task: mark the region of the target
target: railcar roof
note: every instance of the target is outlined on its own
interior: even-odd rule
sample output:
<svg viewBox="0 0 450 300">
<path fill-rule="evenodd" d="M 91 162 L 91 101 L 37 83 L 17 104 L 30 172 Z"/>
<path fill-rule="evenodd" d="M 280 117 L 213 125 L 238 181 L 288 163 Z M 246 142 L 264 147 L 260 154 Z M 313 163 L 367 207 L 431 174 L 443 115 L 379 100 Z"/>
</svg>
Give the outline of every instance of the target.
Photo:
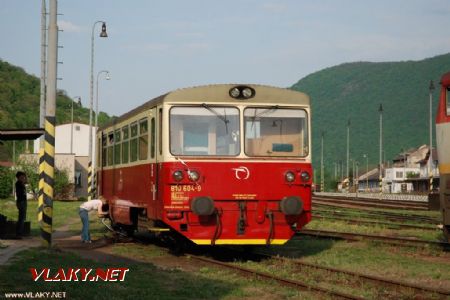
<svg viewBox="0 0 450 300">
<path fill-rule="evenodd" d="M 206 102 L 211 103 L 215 102 L 220 103 L 226 102 L 231 104 L 254 103 L 259 103 L 275 105 L 304 105 L 308 106 L 310 102 L 309 96 L 304 93 L 288 89 L 263 85 L 249 84 L 216 84 L 214 85 L 209 85 L 185 88 L 175 90 L 150 100 L 130 111 L 122 115 L 100 129 L 104 129 L 115 123 L 125 120 L 134 115 L 151 108 L 159 104 L 166 103 L 202 103 Z M 232 98 L 229 94 L 229 90 L 236 86 L 247 86 L 255 89 L 255 96 L 250 99 L 238 99 Z"/>
</svg>

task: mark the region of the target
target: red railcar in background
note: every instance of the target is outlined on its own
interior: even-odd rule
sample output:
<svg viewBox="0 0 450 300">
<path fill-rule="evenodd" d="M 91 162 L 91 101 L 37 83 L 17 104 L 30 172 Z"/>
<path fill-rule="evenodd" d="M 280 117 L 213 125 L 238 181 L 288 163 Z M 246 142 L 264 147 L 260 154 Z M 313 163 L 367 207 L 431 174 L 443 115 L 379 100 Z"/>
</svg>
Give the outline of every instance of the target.
<svg viewBox="0 0 450 300">
<path fill-rule="evenodd" d="M 139 229 L 179 234 L 199 245 L 236 244 L 240 245 L 283 244 L 291 238 L 295 232 L 311 220 L 311 117 L 309 97 L 302 93 L 286 89 L 257 85 L 243 85 L 223 84 L 181 89 L 162 95 L 119 117 L 97 132 L 98 144 L 97 191 L 110 203 L 110 217 L 114 224 L 132 231 Z"/>
<path fill-rule="evenodd" d="M 443 218 L 444 232 L 448 240 L 450 241 L 450 72 L 443 75 L 441 79 L 441 88 L 440 97 L 436 119 L 436 135 L 437 149 L 439 162 L 440 184 L 440 205 L 442 212 Z"/>
</svg>

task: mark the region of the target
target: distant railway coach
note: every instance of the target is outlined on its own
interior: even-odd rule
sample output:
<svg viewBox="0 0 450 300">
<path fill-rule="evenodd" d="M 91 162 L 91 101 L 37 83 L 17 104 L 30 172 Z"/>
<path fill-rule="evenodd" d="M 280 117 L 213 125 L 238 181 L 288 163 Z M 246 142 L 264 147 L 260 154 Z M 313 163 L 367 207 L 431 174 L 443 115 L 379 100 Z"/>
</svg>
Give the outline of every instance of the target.
<svg viewBox="0 0 450 300">
<path fill-rule="evenodd" d="M 440 97 L 436 119 L 436 133 L 437 149 L 439 161 L 440 183 L 440 201 L 443 218 L 444 231 L 448 239 L 450 240 L 450 72 L 443 75 L 441 79 L 441 90 Z"/>
<path fill-rule="evenodd" d="M 311 220 L 311 124 L 310 101 L 306 94 L 286 89 L 256 85 L 244 85 L 222 84 L 182 89 L 171 92 L 149 101 L 116 119 L 97 133 L 98 145 L 97 189 L 110 203 L 110 216 L 114 225 L 123 227 L 130 232 L 140 229 L 156 231 L 168 236 L 183 236 L 199 245 L 238 244 L 242 245 L 273 244 L 282 244 L 289 240 L 295 232 Z"/>
</svg>

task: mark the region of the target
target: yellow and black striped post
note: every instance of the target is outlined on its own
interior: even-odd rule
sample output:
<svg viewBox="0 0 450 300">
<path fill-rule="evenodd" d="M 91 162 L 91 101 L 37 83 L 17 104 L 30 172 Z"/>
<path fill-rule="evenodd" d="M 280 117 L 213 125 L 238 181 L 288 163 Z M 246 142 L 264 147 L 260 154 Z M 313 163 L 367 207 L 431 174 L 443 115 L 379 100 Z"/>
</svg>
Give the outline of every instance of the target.
<svg viewBox="0 0 450 300">
<path fill-rule="evenodd" d="M 47 117 L 45 119 L 44 153 L 40 160 L 40 170 L 41 174 L 39 184 L 40 190 L 42 186 L 42 191 L 40 191 L 39 198 L 38 219 L 41 226 L 41 236 L 46 246 L 50 247 L 52 240 L 52 217 L 53 213 L 54 183 L 54 166 L 55 144 L 55 117 Z M 42 155 L 42 148 L 41 153 Z"/>
<path fill-rule="evenodd" d="M 88 195 L 88 200 L 91 200 L 92 198 L 92 163 L 93 162 L 89 161 L 88 166 L 88 185 L 87 189 Z"/>
<path fill-rule="evenodd" d="M 42 140 L 40 147 L 41 146 L 39 150 L 39 178 L 38 189 L 39 187 L 38 196 L 38 222 L 41 229 L 42 227 L 43 218 L 44 198 L 44 190 L 43 192 L 44 186 L 44 144 Z"/>
</svg>

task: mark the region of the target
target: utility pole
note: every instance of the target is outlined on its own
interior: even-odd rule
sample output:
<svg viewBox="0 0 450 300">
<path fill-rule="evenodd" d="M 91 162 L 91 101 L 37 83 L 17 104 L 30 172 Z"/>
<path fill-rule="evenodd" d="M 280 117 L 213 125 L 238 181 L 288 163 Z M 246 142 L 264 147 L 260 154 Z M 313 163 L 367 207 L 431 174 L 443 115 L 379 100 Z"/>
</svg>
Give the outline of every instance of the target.
<svg viewBox="0 0 450 300">
<path fill-rule="evenodd" d="M 324 156 L 323 157 L 324 151 L 323 153 L 324 147 L 324 131 L 322 131 L 321 138 L 321 192 L 324 192 L 324 186 L 325 188 L 324 181 L 324 164 L 323 160 Z"/>
<path fill-rule="evenodd" d="M 347 147 L 346 168 L 346 175 L 348 182 L 348 188 L 350 188 L 349 168 L 349 154 L 350 136 L 350 119 L 348 119 L 347 128 Z"/>
<path fill-rule="evenodd" d="M 48 43 L 48 82 L 47 89 L 46 112 L 44 125 L 45 133 L 44 139 L 45 139 L 44 145 L 43 166 L 39 168 L 43 170 L 40 181 L 43 181 L 43 194 L 39 197 L 38 218 L 41 225 L 41 236 L 45 245 L 51 248 L 52 236 L 52 221 L 53 209 L 54 187 L 54 176 L 55 132 L 55 121 L 56 101 L 57 79 L 58 43 L 57 10 L 57 0 L 49 0 L 49 6 Z"/>
<path fill-rule="evenodd" d="M 46 61 L 47 25 L 47 21 L 46 0 L 41 0 L 41 64 L 40 87 L 40 108 L 39 127 L 44 129 L 44 123 L 46 111 Z M 42 225 L 43 211 L 44 197 L 43 199 L 44 179 L 44 136 L 41 136 L 39 143 L 39 166 L 38 199 L 38 221 L 40 225 Z"/>
<path fill-rule="evenodd" d="M 379 112 L 379 186 L 380 190 L 379 195 L 380 201 L 382 198 L 383 189 L 382 178 L 382 173 L 383 169 L 382 162 L 382 118 L 383 108 L 381 103 L 378 110 Z"/>
<path fill-rule="evenodd" d="M 434 89 L 434 85 L 432 80 L 430 80 L 429 91 L 429 136 L 430 140 L 429 145 L 429 151 L 430 151 L 428 163 L 429 183 L 429 193 L 431 193 L 433 189 L 433 160 L 432 151 L 433 147 L 432 142 L 433 142 L 432 125 L 433 127 L 432 120 L 432 94 Z"/>
</svg>

